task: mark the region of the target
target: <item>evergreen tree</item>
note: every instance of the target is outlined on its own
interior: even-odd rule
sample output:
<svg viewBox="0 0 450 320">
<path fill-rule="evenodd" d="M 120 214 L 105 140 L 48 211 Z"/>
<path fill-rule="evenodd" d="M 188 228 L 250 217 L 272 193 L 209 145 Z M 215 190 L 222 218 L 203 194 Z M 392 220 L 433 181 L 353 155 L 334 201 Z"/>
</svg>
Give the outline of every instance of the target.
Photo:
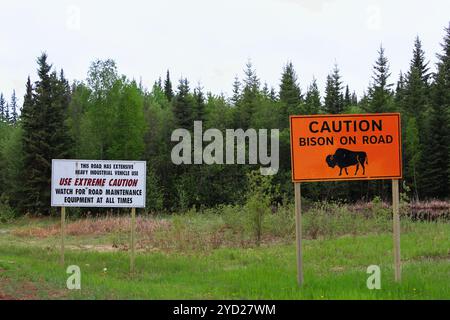
<svg viewBox="0 0 450 320">
<path fill-rule="evenodd" d="M 405 84 L 405 80 L 402 71 L 400 71 L 399 75 L 399 79 L 398 79 L 395 91 L 395 101 L 397 105 L 398 106 L 402 106 L 404 98 Z"/>
<path fill-rule="evenodd" d="M 356 94 L 354 90 L 351 96 L 351 105 L 356 106 L 358 103 L 358 99 Z"/>
<path fill-rule="evenodd" d="M 194 97 L 195 108 L 193 116 L 194 116 L 194 120 L 203 121 L 205 120 L 205 98 L 203 93 L 203 89 L 199 83 L 198 86 L 194 89 L 194 93 L 193 97 Z"/>
<path fill-rule="evenodd" d="M 270 99 L 270 92 L 267 82 L 264 82 L 263 89 L 262 87 L 262 92 L 261 92 L 264 98 L 266 99 Z"/>
<path fill-rule="evenodd" d="M 430 77 L 429 68 L 428 66 L 429 62 L 426 62 L 425 53 L 422 48 L 422 44 L 418 36 L 417 36 L 414 43 L 413 56 L 410 66 L 410 70 L 415 69 L 417 69 L 419 73 L 421 76 L 421 81 L 426 84 L 428 85 L 429 77 Z"/>
<path fill-rule="evenodd" d="M 283 69 L 281 80 L 279 95 L 279 99 L 282 104 L 283 108 L 283 115 L 286 119 L 286 126 L 288 123 L 289 115 L 298 113 L 299 107 L 302 100 L 301 92 L 298 82 L 297 76 L 293 66 L 292 62 L 288 62 Z"/>
<path fill-rule="evenodd" d="M 17 104 L 17 100 L 15 91 L 14 89 L 11 98 L 10 106 L 11 110 L 11 122 L 14 124 L 16 124 L 18 119 Z"/>
<path fill-rule="evenodd" d="M 320 93 L 318 88 L 316 79 L 314 77 L 312 82 L 308 87 L 306 94 L 305 101 L 305 113 L 308 114 L 317 114 L 321 112 L 321 108 Z"/>
<path fill-rule="evenodd" d="M 274 88 L 272 86 L 269 93 L 269 97 L 272 102 L 274 102 L 278 101 L 277 93 L 276 92 Z"/>
<path fill-rule="evenodd" d="M 325 111 L 331 114 L 335 114 L 342 113 L 344 105 L 342 90 L 342 84 L 340 72 L 336 63 L 333 70 L 331 74 L 327 76 L 327 80 L 325 94 L 325 106 L 324 104 Z"/>
<path fill-rule="evenodd" d="M 241 96 L 241 84 L 238 77 L 236 76 L 235 76 L 233 84 L 232 95 L 231 100 L 230 98 L 231 103 L 235 106 L 237 106 L 240 100 Z"/>
<path fill-rule="evenodd" d="M 416 38 L 414 45 L 413 54 L 410 64 L 410 68 L 406 75 L 406 79 L 400 78 L 397 87 L 397 91 L 396 100 L 404 113 L 404 123 L 407 123 L 406 132 L 408 140 L 403 143 L 406 144 L 404 158 L 405 156 L 405 179 L 407 183 L 414 186 L 413 190 L 415 198 L 419 199 L 419 192 L 416 188 L 423 185 L 421 180 L 428 164 L 416 158 L 422 155 L 428 159 L 428 154 L 421 152 L 424 147 L 425 119 L 429 106 L 428 81 L 428 68 L 419 38 Z M 413 128 L 409 127 L 414 124 Z"/>
<path fill-rule="evenodd" d="M 5 120 L 6 106 L 6 102 L 2 93 L 0 93 L 0 122 Z"/>
<path fill-rule="evenodd" d="M 344 108 L 346 108 L 352 105 L 351 97 L 350 92 L 348 85 L 346 85 L 346 87 L 344 97 Z"/>
<path fill-rule="evenodd" d="M 68 143 L 67 130 L 65 126 L 65 115 L 63 101 L 65 97 L 63 93 L 63 84 L 54 72 L 50 73 L 52 67 L 47 61 L 47 56 L 44 52 L 37 60 L 39 80 L 35 84 L 34 93 L 29 78 L 27 84 L 27 91 L 24 99 L 22 123 L 23 129 L 23 135 L 22 140 L 24 155 L 23 181 L 25 196 L 22 204 L 24 209 L 34 213 L 48 213 L 50 201 L 51 160 L 55 158 L 65 158 L 67 154 Z"/>
<path fill-rule="evenodd" d="M 175 121 L 175 125 L 179 128 L 184 128 L 188 129 L 192 128 L 193 124 L 193 100 L 189 92 L 189 84 L 187 78 L 183 79 L 180 79 L 178 87 L 178 91 L 174 99 L 173 106 L 173 110 Z"/>
<path fill-rule="evenodd" d="M 167 70 L 166 77 L 166 78 L 164 82 L 164 92 L 166 97 L 169 102 L 171 102 L 174 95 L 172 88 L 172 84 L 170 78 L 169 70 Z"/>
<path fill-rule="evenodd" d="M 5 109 L 4 120 L 6 123 L 10 123 L 11 122 L 10 111 L 9 113 L 10 107 L 9 103 L 6 103 Z"/>
<path fill-rule="evenodd" d="M 378 58 L 376 61 L 374 66 L 373 85 L 369 89 L 369 97 L 370 103 L 368 111 L 376 113 L 384 112 L 389 111 L 390 107 L 390 101 L 392 97 L 392 93 L 391 88 L 393 84 L 388 82 L 390 76 L 388 59 L 386 57 L 384 53 L 384 49 L 381 45 L 378 54 Z"/>
<path fill-rule="evenodd" d="M 156 88 L 159 91 L 163 91 L 162 84 L 162 80 L 160 76 L 157 81 L 154 82 L 153 89 L 152 88 L 153 92 Z"/>
<path fill-rule="evenodd" d="M 0 93 L 0 122 L 2 122 L 5 118 L 5 107 L 6 102 L 4 96 L 3 98 L 3 93 Z"/>
<path fill-rule="evenodd" d="M 435 75 L 434 84 L 432 90 L 432 98 L 431 109 L 425 137 L 424 152 L 426 156 L 426 164 L 423 169 L 423 177 L 422 181 L 423 187 L 423 192 L 426 197 L 448 197 L 450 192 L 450 148 L 449 144 L 450 134 L 450 61 L 450 23 L 442 44 L 443 53 L 438 55 L 437 72 Z"/>
<path fill-rule="evenodd" d="M 422 50 L 419 38 L 416 38 L 413 53 L 413 57 L 410 64 L 410 68 L 407 74 L 402 94 L 402 99 L 401 104 L 407 115 L 417 117 L 419 130 L 423 130 L 423 117 L 427 107 L 428 101 L 428 77 L 429 77 L 427 64 L 425 61 L 424 51 Z"/>
<path fill-rule="evenodd" d="M 260 81 L 256 74 L 256 72 L 253 68 L 251 61 L 247 61 L 246 67 L 244 71 L 245 75 L 241 98 L 238 106 L 237 117 L 237 126 L 241 128 L 246 129 L 250 127 L 251 123 L 252 117 L 259 105 L 259 96 L 260 94 L 259 89 L 260 85 Z"/>
</svg>

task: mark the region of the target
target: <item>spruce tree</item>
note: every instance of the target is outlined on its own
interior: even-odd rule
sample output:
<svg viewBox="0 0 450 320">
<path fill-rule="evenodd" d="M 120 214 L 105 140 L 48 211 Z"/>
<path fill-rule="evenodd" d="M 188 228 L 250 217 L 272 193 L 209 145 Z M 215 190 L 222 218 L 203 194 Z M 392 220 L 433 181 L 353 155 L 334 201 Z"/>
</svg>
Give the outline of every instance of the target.
<svg viewBox="0 0 450 320">
<path fill-rule="evenodd" d="M 422 181 L 423 173 L 428 162 L 420 159 L 416 160 L 419 155 L 429 158 L 427 154 L 422 152 L 424 147 L 426 123 L 425 118 L 429 113 L 429 101 L 428 68 L 419 38 L 416 38 L 413 51 L 413 56 L 410 63 L 410 67 L 406 75 L 405 79 L 400 78 L 397 87 L 396 100 L 403 112 L 404 118 L 404 125 L 407 124 L 406 129 L 407 138 L 411 141 L 405 141 L 406 147 L 413 145 L 413 141 L 415 142 L 414 147 L 406 148 L 404 153 L 405 161 L 405 179 L 408 184 L 413 186 L 414 195 L 418 200 L 420 193 L 415 187 L 423 186 Z M 410 127 L 413 122 L 415 127 L 411 129 Z"/>
<path fill-rule="evenodd" d="M 351 97 L 350 92 L 348 85 L 346 85 L 346 87 L 344 97 L 344 108 L 347 108 L 352 105 Z"/>
<path fill-rule="evenodd" d="M 58 78 L 55 72 L 51 72 L 51 66 L 47 61 L 47 56 L 44 52 L 37 60 L 39 81 L 35 82 L 34 91 L 28 78 L 27 90 L 24 100 L 22 121 L 23 133 L 22 142 L 24 155 L 23 182 L 25 195 L 22 205 L 25 210 L 34 213 L 49 213 L 50 205 L 51 160 L 55 158 L 63 158 L 67 156 L 68 143 L 67 130 L 65 126 L 65 112 L 64 105 L 67 98 L 65 91 L 65 83 Z"/>
<path fill-rule="evenodd" d="M 358 103 L 358 99 L 355 91 L 354 90 L 351 96 L 351 105 L 356 106 Z"/>
<path fill-rule="evenodd" d="M 279 99 L 282 104 L 283 108 L 283 115 L 286 119 L 286 126 L 288 123 L 289 115 L 298 113 L 300 104 L 302 99 L 301 91 L 298 82 L 297 75 L 294 69 L 292 62 L 288 62 L 284 67 L 282 72 L 280 88 L 279 95 Z"/>
<path fill-rule="evenodd" d="M 231 103 L 235 106 L 237 106 L 241 97 L 241 84 L 238 77 L 236 76 L 235 76 L 233 84 L 232 92 Z"/>
<path fill-rule="evenodd" d="M 238 106 L 237 119 L 236 123 L 238 127 L 245 129 L 249 128 L 251 124 L 252 117 L 259 105 L 259 98 L 260 94 L 259 89 L 260 85 L 260 81 L 256 74 L 256 72 L 253 67 L 251 61 L 248 61 L 244 70 L 245 76 L 243 85 L 242 94 L 239 105 Z"/>
<path fill-rule="evenodd" d="M 305 113 L 308 114 L 317 114 L 321 112 L 321 108 L 320 93 L 317 84 L 317 82 L 315 78 L 313 78 L 312 82 L 308 87 L 306 94 L 305 101 Z"/>
<path fill-rule="evenodd" d="M 264 98 L 266 99 L 270 99 L 270 92 L 267 82 L 264 82 L 264 84 L 261 92 Z"/>
<path fill-rule="evenodd" d="M 426 197 L 436 197 L 445 198 L 449 196 L 450 192 L 450 146 L 449 142 L 450 136 L 450 56 L 450 25 L 446 30 L 446 34 L 442 43 L 443 53 L 438 55 L 437 72 L 434 78 L 434 83 L 432 89 L 432 97 L 430 115 L 427 123 L 424 147 L 424 153 L 426 156 L 426 165 L 424 165 L 422 182 L 423 186 L 423 192 Z"/>
<path fill-rule="evenodd" d="M 6 123 L 10 123 L 11 122 L 10 111 L 10 107 L 9 103 L 6 103 L 5 109 L 4 120 Z"/>
<path fill-rule="evenodd" d="M 17 100 L 15 91 L 14 89 L 11 98 L 10 106 L 11 110 L 11 123 L 16 124 L 18 119 L 18 115 L 17 108 L 18 108 L 17 104 Z"/>
<path fill-rule="evenodd" d="M 421 75 L 421 81 L 426 84 L 428 85 L 429 77 L 430 77 L 429 68 L 428 66 L 429 62 L 426 62 L 425 53 L 423 49 L 422 50 L 422 45 L 421 41 L 418 36 L 417 36 L 414 43 L 413 56 L 410 66 L 410 69 L 416 69 L 418 70 L 420 75 Z"/>
<path fill-rule="evenodd" d="M 171 102 L 174 95 L 172 88 L 172 83 L 171 83 L 169 70 L 167 70 L 165 82 L 164 80 L 164 93 L 168 101 Z"/>
<path fill-rule="evenodd" d="M 373 67 L 374 71 L 373 79 L 373 83 L 369 90 L 369 94 L 368 94 L 370 102 L 368 111 L 376 113 L 384 112 L 389 111 L 390 107 L 390 101 L 392 97 L 392 92 L 391 88 L 393 84 L 388 82 L 390 76 L 389 67 L 389 63 L 387 58 L 384 53 L 384 49 L 381 45 L 378 51 L 378 58 L 375 63 Z"/>
<path fill-rule="evenodd" d="M 336 63 L 332 73 L 327 76 L 327 80 L 325 92 L 325 103 L 324 107 L 326 112 L 331 114 L 335 114 L 342 113 L 344 105 L 342 90 L 342 83 L 339 69 Z"/>
<path fill-rule="evenodd" d="M 194 90 L 193 99 L 194 97 L 194 105 L 195 107 L 193 115 L 194 116 L 194 120 L 203 121 L 205 120 L 205 98 L 203 93 L 203 89 L 199 83 L 198 85 Z"/>
<path fill-rule="evenodd" d="M 5 120 L 6 104 L 6 102 L 2 93 L 0 93 L 0 122 Z"/>
<path fill-rule="evenodd" d="M 404 76 L 401 70 L 399 74 L 399 79 L 398 79 L 395 91 L 395 101 L 398 108 L 401 108 L 404 100 L 405 82 Z"/>
<path fill-rule="evenodd" d="M 410 64 L 410 68 L 406 76 L 404 85 L 404 89 L 402 92 L 402 100 L 401 105 L 408 116 L 413 116 L 417 117 L 419 130 L 423 130 L 423 116 L 426 111 L 428 102 L 428 79 L 429 77 L 427 64 L 425 61 L 425 57 L 424 52 L 421 47 L 421 43 L 418 37 L 416 38 L 413 53 L 413 57 Z"/>
<path fill-rule="evenodd" d="M 183 79 L 180 79 L 179 84 L 177 88 L 178 92 L 174 98 L 173 105 L 173 111 L 177 128 L 191 129 L 193 125 L 193 100 L 189 92 L 189 84 L 187 78 Z"/>
</svg>

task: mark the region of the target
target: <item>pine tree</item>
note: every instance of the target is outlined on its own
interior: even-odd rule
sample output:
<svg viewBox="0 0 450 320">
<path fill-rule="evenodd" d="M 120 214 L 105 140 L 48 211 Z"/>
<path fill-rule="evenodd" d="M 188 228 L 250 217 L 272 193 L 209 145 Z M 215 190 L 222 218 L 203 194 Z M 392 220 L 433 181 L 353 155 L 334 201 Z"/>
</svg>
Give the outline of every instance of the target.
<svg viewBox="0 0 450 320">
<path fill-rule="evenodd" d="M 153 92 L 156 88 L 159 91 L 163 91 L 162 84 L 162 80 L 160 76 L 157 81 L 154 82 L 153 89 L 152 88 Z"/>
<path fill-rule="evenodd" d="M 336 63 L 332 73 L 327 76 L 327 80 L 325 94 L 325 106 L 324 104 L 325 111 L 331 114 L 335 114 L 342 113 L 344 105 L 342 90 L 342 84 L 340 72 Z"/>
<path fill-rule="evenodd" d="M 66 100 L 65 89 L 65 83 L 58 78 L 55 72 L 50 73 L 52 67 L 47 61 L 47 56 L 44 52 L 37 60 L 39 80 L 35 84 L 33 91 L 29 78 L 27 84 L 27 91 L 24 99 L 22 123 L 23 131 L 22 141 L 24 154 L 24 166 L 23 171 L 24 183 L 24 191 L 27 196 L 23 200 L 22 207 L 32 213 L 48 213 L 50 201 L 51 160 L 55 158 L 66 158 L 69 143 L 65 126 L 65 112 L 64 105 Z"/>
<path fill-rule="evenodd" d="M 235 76 L 233 84 L 232 95 L 231 100 L 230 98 L 231 103 L 235 106 L 237 106 L 240 100 L 241 96 L 241 84 L 238 77 L 236 76 Z"/>
<path fill-rule="evenodd" d="M 414 186 L 413 191 L 417 200 L 420 193 L 416 186 L 423 186 L 422 179 L 424 171 L 428 165 L 427 161 L 416 158 L 422 155 L 428 159 L 428 154 L 422 152 L 425 147 L 424 144 L 426 124 L 425 118 L 428 113 L 429 103 L 428 67 L 425 61 L 425 54 L 421 47 L 421 42 L 417 36 L 414 44 L 413 55 L 410 63 L 410 67 L 405 78 L 401 77 L 397 86 L 396 95 L 396 100 L 404 114 L 404 121 L 407 125 L 405 129 L 408 140 L 403 143 L 406 145 L 404 154 L 405 160 L 405 179 L 407 183 Z M 410 128 L 413 123 L 414 127 Z"/>
<path fill-rule="evenodd" d="M 192 128 L 193 124 L 193 100 L 189 92 L 189 84 L 187 79 L 180 79 L 178 87 L 178 92 L 174 98 L 173 107 L 173 111 L 177 128 L 184 128 L 188 129 Z"/>
<path fill-rule="evenodd" d="M 277 93 L 276 92 L 274 88 L 272 86 L 269 93 L 269 97 L 272 102 L 274 102 L 278 101 Z"/>
<path fill-rule="evenodd" d="M 266 99 L 270 99 L 270 92 L 267 82 L 264 82 L 264 84 L 261 92 L 264 98 Z"/>
<path fill-rule="evenodd" d="M 344 97 L 344 108 L 346 108 L 352 105 L 351 97 L 350 92 L 348 85 L 346 85 L 346 87 Z"/>
<path fill-rule="evenodd" d="M 195 111 L 193 115 L 194 116 L 194 120 L 203 121 L 205 120 L 205 98 L 203 93 L 203 89 L 199 83 L 198 85 L 194 90 L 194 94 L 193 94 L 195 106 Z"/>
<path fill-rule="evenodd" d="M 410 64 L 410 68 L 406 76 L 404 87 L 402 94 L 402 106 L 407 115 L 417 117 L 418 121 L 418 127 L 420 131 L 423 129 L 423 116 L 426 111 L 428 102 L 428 79 L 429 77 L 427 64 L 425 61 L 424 51 L 422 50 L 419 38 L 416 38 L 413 53 L 413 57 Z"/>
<path fill-rule="evenodd" d="M 414 43 L 413 56 L 413 58 L 410 65 L 410 69 L 416 69 L 418 70 L 420 75 L 421 75 L 421 81 L 426 84 L 428 85 L 429 78 L 430 76 L 428 64 L 430 63 L 425 61 L 425 53 L 422 48 L 422 44 L 418 36 L 417 36 Z"/>
<path fill-rule="evenodd" d="M 321 108 L 320 93 L 317 84 L 317 82 L 315 78 L 313 78 L 312 82 L 308 87 L 306 94 L 305 101 L 305 113 L 308 114 L 317 114 L 321 112 Z"/>
<path fill-rule="evenodd" d="M 450 64 L 450 24 L 449 24 L 442 44 L 443 53 L 438 55 L 437 72 L 434 78 L 434 82 L 432 90 L 432 99 L 430 115 L 427 123 L 424 147 L 424 153 L 426 156 L 426 164 L 423 169 L 423 176 L 422 180 L 423 188 L 423 193 L 428 197 L 438 197 L 443 198 L 448 197 L 450 190 L 450 147 L 448 142 L 450 138 Z"/>
<path fill-rule="evenodd" d="M 373 80 L 373 85 L 369 89 L 369 94 L 368 94 L 370 102 L 368 111 L 377 113 L 389 111 L 390 107 L 390 101 L 392 97 L 392 93 L 391 88 L 393 84 L 388 82 L 390 76 L 388 59 L 386 57 L 384 53 L 384 49 L 381 45 L 378 54 L 378 58 L 373 67 L 374 71 Z"/>
<path fill-rule="evenodd" d="M 294 69 L 292 62 L 288 62 L 283 69 L 281 80 L 279 95 L 279 99 L 282 104 L 283 108 L 283 115 L 286 119 L 286 126 L 288 123 L 289 115 L 298 113 L 299 107 L 302 101 L 302 97 L 300 88 L 297 82 L 298 82 L 297 75 Z"/>
<path fill-rule="evenodd" d="M 241 98 L 238 107 L 238 112 L 236 113 L 237 119 L 236 123 L 238 127 L 245 129 L 249 128 L 251 124 L 252 117 L 259 105 L 259 98 L 260 94 L 259 89 L 260 85 L 260 81 L 256 74 L 256 72 L 253 68 L 251 61 L 247 61 L 246 67 L 244 71 L 245 75 L 242 92 Z"/>
<path fill-rule="evenodd" d="M 2 93 L 0 93 L 0 122 L 5 120 L 6 104 L 6 102 Z"/>
<path fill-rule="evenodd" d="M 10 111 L 9 112 L 10 108 L 10 107 L 9 103 L 6 103 L 5 109 L 4 120 L 6 123 L 10 123 L 11 122 Z"/>
<path fill-rule="evenodd" d="M 164 80 L 164 92 L 166 97 L 169 102 L 171 102 L 174 95 L 172 88 L 172 83 L 171 83 L 169 70 L 167 70 L 165 82 Z"/>
<path fill-rule="evenodd" d="M 10 106 L 11 110 L 11 123 L 16 124 L 18 119 L 17 106 L 17 100 L 15 91 L 14 89 L 11 98 Z"/>
<path fill-rule="evenodd" d="M 358 103 L 358 99 L 356 94 L 354 90 L 351 96 L 351 105 L 356 106 Z"/>
<path fill-rule="evenodd" d="M 395 91 L 395 99 L 396 105 L 401 108 L 404 101 L 405 81 L 402 71 L 400 71 L 399 75 L 399 79 L 398 79 Z"/>
</svg>

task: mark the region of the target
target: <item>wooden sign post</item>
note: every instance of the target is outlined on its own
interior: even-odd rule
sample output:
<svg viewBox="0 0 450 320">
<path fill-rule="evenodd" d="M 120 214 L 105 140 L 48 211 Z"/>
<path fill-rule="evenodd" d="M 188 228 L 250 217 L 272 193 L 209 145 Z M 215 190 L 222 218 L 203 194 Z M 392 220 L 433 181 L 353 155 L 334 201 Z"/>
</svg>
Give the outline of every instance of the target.
<svg viewBox="0 0 450 320">
<path fill-rule="evenodd" d="M 292 179 L 295 191 L 296 238 L 297 252 L 297 281 L 300 286 L 304 283 L 303 274 L 302 251 L 301 199 L 300 182 L 351 180 L 372 180 L 387 179 L 392 180 L 394 250 L 395 280 L 401 281 L 399 197 L 399 181 L 402 177 L 401 136 L 400 113 L 383 113 L 379 114 L 318 115 L 304 116 L 290 116 L 291 159 Z"/>
<path fill-rule="evenodd" d="M 60 263 L 63 267 L 65 263 L 65 220 L 66 212 L 65 207 L 61 207 L 61 246 L 60 259 Z"/>
<path fill-rule="evenodd" d="M 295 193 L 295 209 L 296 221 L 296 234 L 297 256 L 297 282 L 300 287 L 303 283 L 303 272 L 302 249 L 302 227 L 301 204 L 301 188 L 300 183 L 294 183 Z"/>
<path fill-rule="evenodd" d="M 131 234 L 130 249 L 131 247 L 130 254 L 130 272 L 134 274 L 135 268 L 135 256 L 136 236 L 136 209 L 132 207 L 131 212 Z"/>
<path fill-rule="evenodd" d="M 392 180 L 392 192 L 393 214 L 393 228 L 394 252 L 395 274 L 395 281 L 400 282 L 401 280 L 401 265 L 400 242 L 400 227 L 399 204 L 399 180 Z"/>
</svg>

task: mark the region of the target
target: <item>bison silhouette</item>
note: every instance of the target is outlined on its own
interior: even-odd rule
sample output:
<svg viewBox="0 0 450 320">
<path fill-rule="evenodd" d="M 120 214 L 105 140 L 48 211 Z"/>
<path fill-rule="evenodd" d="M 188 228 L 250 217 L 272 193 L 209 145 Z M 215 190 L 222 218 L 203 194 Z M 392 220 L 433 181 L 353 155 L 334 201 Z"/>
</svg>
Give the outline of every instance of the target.
<svg viewBox="0 0 450 320">
<path fill-rule="evenodd" d="M 338 148 L 334 154 L 335 155 L 327 155 L 326 160 L 329 167 L 333 168 L 337 165 L 340 169 L 339 176 L 343 175 L 342 174 L 342 169 L 345 169 L 345 173 L 348 175 L 347 167 L 356 165 L 356 169 L 354 175 L 356 175 L 359 169 L 360 164 L 363 170 L 363 176 L 365 173 L 365 164 L 368 164 L 368 161 L 366 152 L 361 152 L 346 150 L 348 149 Z"/>
</svg>

